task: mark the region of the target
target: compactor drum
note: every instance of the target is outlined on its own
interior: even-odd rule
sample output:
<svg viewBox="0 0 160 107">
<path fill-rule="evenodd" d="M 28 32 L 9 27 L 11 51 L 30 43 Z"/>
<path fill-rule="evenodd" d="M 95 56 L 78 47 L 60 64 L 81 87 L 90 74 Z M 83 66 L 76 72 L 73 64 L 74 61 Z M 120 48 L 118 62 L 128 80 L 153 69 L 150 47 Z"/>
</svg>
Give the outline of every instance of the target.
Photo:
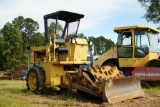
<svg viewBox="0 0 160 107">
<path fill-rule="evenodd" d="M 80 19 L 84 17 L 84 15 L 65 11 L 59 11 L 54 13 L 48 14 L 44 16 L 45 32 L 45 45 L 37 47 L 29 47 L 30 53 L 30 69 L 28 73 L 27 82 L 27 88 L 32 91 L 37 93 L 38 92 L 43 92 L 45 85 L 52 86 L 57 86 L 61 89 L 77 89 L 78 92 L 87 93 L 101 98 L 105 101 L 109 101 L 110 103 L 114 103 L 137 97 L 143 96 L 145 94 L 142 90 L 140 85 L 140 81 L 138 77 L 124 77 L 123 73 L 118 70 L 116 66 L 110 67 L 112 66 L 95 67 L 83 70 L 80 66 L 90 64 L 87 60 L 88 48 L 91 43 L 84 38 L 77 38 L 78 27 L 79 25 Z M 54 23 L 50 21 L 55 20 Z M 61 27 L 64 26 L 64 28 Z"/>
</svg>

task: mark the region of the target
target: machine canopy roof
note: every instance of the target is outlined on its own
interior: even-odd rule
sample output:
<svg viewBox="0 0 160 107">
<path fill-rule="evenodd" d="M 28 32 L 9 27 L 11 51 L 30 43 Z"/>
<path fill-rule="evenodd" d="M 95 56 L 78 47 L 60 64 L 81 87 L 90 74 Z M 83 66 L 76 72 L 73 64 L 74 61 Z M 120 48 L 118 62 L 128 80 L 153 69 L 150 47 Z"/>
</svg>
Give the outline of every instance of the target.
<svg viewBox="0 0 160 107">
<path fill-rule="evenodd" d="M 114 28 L 114 32 L 118 32 L 123 30 L 134 29 L 149 29 L 155 32 L 159 33 L 160 31 L 160 30 L 147 26 L 141 25 L 132 25 L 134 26 L 130 26 L 118 27 Z"/>
<path fill-rule="evenodd" d="M 65 11 L 59 11 L 49 14 L 45 15 L 44 18 L 45 19 L 51 19 L 49 18 L 53 19 L 57 19 L 58 17 L 58 20 L 66 21 L 67 22 L 73 22 L 78 20 L 84 17 L 84 16 L 85 15 L 76 13 Z"/>
</svg>

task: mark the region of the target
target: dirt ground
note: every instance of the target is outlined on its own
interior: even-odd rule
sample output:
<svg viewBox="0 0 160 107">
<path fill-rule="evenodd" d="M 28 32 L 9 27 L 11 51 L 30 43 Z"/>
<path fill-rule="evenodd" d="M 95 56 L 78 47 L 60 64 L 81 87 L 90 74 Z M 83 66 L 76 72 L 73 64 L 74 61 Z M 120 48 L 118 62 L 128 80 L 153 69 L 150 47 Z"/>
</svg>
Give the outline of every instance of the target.
<svg viewBox="0 0 160 107">
<path fill-rule="evenodd" d="M 86 98 L 86 101 L 82 100 L 83 101 L 77 100 L 76 99 L 76 103 L 70 106 L 77 107 L 160 107 L 160 91 L 157 92 L 152 95 L 148 94 L 147 94 L 143 97 L 142 98 L 138 98 L 129 100 L 114 104 L 110 104 L 106 102 L 104 102 L 100 99 L 96 100 L 98 99 L 87 100 Z M 5 96 L 6 97 L 15 98 L 13 99 L 18 99 L 22 100 L 31 101 L 32 103 L 31 107 L 33 106 L 34 107 L 48 107 L 63 106 L 63 103 L 62 105 L 58 103 L 64 102 L 62 101 L 67 99 L 65 98 L 60 101 L 55 101 L 54 103 L 56 104 L 53 104 L 53 100 L 57 97 L 56 96 L 50 95 L 26 95 L 28 96 L 21 94 L 12 95 L 14 94 L 9 94 Z M 0 98 L 3 98 L 3 96 L 0 95 Z M 69 106 L 71 105 L 67 105 L 65 106 Z"/>
<path fill-rule="evenodd" d="M 160 107 L 160 90 L 158 91 L 157 92 L 153 94 L 145 93 L 145 96 L 140 98 L 132 99 L 118 103 L 114 104 L 108 104 L 110 103 L 100 101 L 96 103 L 94 102 L 95 101 L 91 102 L 91 105 L 83 103 L 84 104 L 80 103 L 79 102 L 79 106 L 83 107 L 87 106 L 90 107 L 88 106 L 92 107 L 90 106 L 95 107 Z"/>
<path fill-rule="evenodd" d="M 20 82 L 22 81 L 16 82 L 14 81 L 10 83 L 5 84 L 0 81 L 0 107 L 2 103 L 3 104 L 4 101 L 11 102 L 11 106 L 15 101 L 27 102 L 28 106 L 27 107 L 63 107 L 67 106 L 78 107 L 160 107 L 160 90 L 157 90 L 153 92 L 149 92 L 148 90 L 144 89 L 143 89 L 145 92 L 145 96 L 143 97 L 129 100 L 114 104 L 110 104 L 106 102 L 103 102 L 102 99 L 98 99 L 94 98 L 90 99 L 83 99 L 76 91 L 74 92 L 62 94 L 58 92 L 54 93 L 42 94 L 38 94 L 28 93 L 25 88 L 25 82 Z M 5 105 L 2 107 L 10 107 Z M 18 90 L 13 90 L 13 88 L 14 88 Z M 13 85 L 10 87 L 8 86 Z M 20 89 L 17 89 L 18 87 Z M 23 85 L 18 85 L 21 84 Z M 70 95 L 71 93 L 71 97 Z M 21 106 L 23 107 L 23 105 Z"/>
<path fill-rule="evenodd" d="M 145 96 L 141 98 L 138 98 L 125 101 L 115 104 L 111 104 L 105 103 L 100 106 L 107 107 L 160 107 L 160 90 L 158 91 L 157 92 L 153 94 L 145 93 Z"/>
</svg>

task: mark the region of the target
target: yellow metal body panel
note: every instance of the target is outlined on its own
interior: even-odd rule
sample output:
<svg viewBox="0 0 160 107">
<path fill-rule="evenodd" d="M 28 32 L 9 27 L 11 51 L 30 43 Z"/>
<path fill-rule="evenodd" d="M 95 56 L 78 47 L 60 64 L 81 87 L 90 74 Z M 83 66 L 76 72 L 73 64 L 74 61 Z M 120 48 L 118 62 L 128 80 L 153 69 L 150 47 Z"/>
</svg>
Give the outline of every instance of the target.
<svg viewBox="0 0 160 107">
<path fill-rule="evenodd" d="M 33 47 L 31 48 L 31 54 L 30 54 L 30 63 L 40 62 L 40 60 L 42 60 L 43 59 L 43 57 L 38 57 L 38 54 L 36 53 L 37 51 L 38 53 L 44 53 L 46 49 L 46 47 L 45 46 Z M 43 55 L 45 57 L 45 55 Z M 37 59 L 35 59 L 36 57 Z M 38 58 L 37 57 L 38 57 Z"/>
<path fill-rule="evenodd" d="M 72 44 L 71 41 L 69 41 L 62 45 L 49 43 L 50 44 L 46 44 L 46 46 L 32 47 L 31 49 L 30 62 L 31 64 L 35 63 L 40 64 L 43 68 L 45 72 L 46 81 L 46 85 L 55 86 L 59 86 L 65 81 L 61 81 L 61 77 L 65 76 L 67 71 L 64 71 L 64 65 L 66 65 L 67 66 L 77 64 L 75 65 L 90 64 L 90 63 L 91 62 L 87 61 L 88 47 L 88 43 L 86 39 L 80 38 L 75 38 L 76 43 Z M 62 48 L 68 49 L 68 53 L 61 53 L 57 51 L 56 52 L 56 48 Z"/>
<path fill-rule="evenodd" d="M 125 47 L 131 47 L 132 49 L 133 50 L 129 53 L 132 53 L 132 58 L 118 58 L 119 62 L 119 67 L 144 67 L 145 64 L 149 61 L 154 59 L 158 59 L 158 58 L 160 54 L 158 53 L 154 53 L 150 52 L 143 58 L 134 58 L 135 48 L 135 39 L 134 34 L 135 36 L 134 31 L 136 29 L 149 29 L 155 32 L 160 32 L 160 30 L 147 26 L 139 25 L 133 25 L 135 26 L 130 26 L 120 27 L 114 28 L 115 33 L 116 32 L 127 29 L 130 29 L 130 32 L 132 32 L 132 45 L 130 46 L 122 46 Z M 123 54 L 125 54 L 124 52 Z"/>
<path fill-rule="evenodd" d="M 144 67 L 145 64 L 149 61 L 153 59 L 158 59 L 158 58 L 160 54 L 158 53 L 149 53 L 148 55 L 143 58 L 121 58 L 117 59 L 119 60 L 119 66 L 122 67 Z"/>
<path fill-rule="evenodd" d="M 88 61 L 59 61 L 59 64 L 65 64 L 63 65 L 67 64 L 65 65 L 70 64 L 90 64 L 90 62 Z"/>
<path fill-rule="evenodd" d="M 41 46 L 37 47 L 33 47 L 32 46 L 31 51 L 42 51 L 42 52 L 46 50 L 46 46 Z"/>
<path fill-rule="evenodd" d="M 79 44 L 88 45 L 88 43 L 86 39 L 80 38 L 75 38 L 76 42 L 76 44 Z"/>
<path fill-rule="evenodd" d="M 75 44 L 70 43 L 72 42 L 68 42 L 64 45 L 66 45 L 66 48 L 68 48 L 68 54 L 59 54 L 55 52 L 55 49 L 60 46 L 58 45 L 52 44 L 48 44 L 45 46 L 33 47 L 31 48 L 30 63 L 48 62 L 55 62 L 59 63 L 59 61 L 61 61 L 63 62 L 60 63 L 65 63 L 71 64 L 75 63 L 80 64 L 88 64 L 88 61 L 87 63 L 84 61 L 87 61 L 88 49 L 88 44 L 86 39 L 79 38 L 75 38 L 76 42 Z M 67 60 L 68 61 L 69 61 L 68 63 Z M 62 61 L 65 61 L 65 62 Z"/>
<path fill-rule="evenodd" d="M 41 63 L 41 64 L 45 71 L 46 83 L 46 85 L 49 85 L 54 86 L 52 85 L 57 86 L 59 86 L 61 83 L 60 77 L 66 74 L 66 71 L 64 71 L 64 65 L 56 64 L 55 65 L 50 63 Z"/>
<path fill-rule="evenodd" d="M 76 40 L 76 43 L 74 44 L 70 43 L 72 42 L 67 42 L 66 45 L 68 48 L 68 61 L 86 61 L 87 60 L 88 50 L 88 44 L 86 39 L 78 38 L 74 39 Z"/>
<path fill-rule="evenodd" d="M 100 56 L 99 55 L 98 59 L 93 62 L 93 67 L 97 65 L 101 66 L 103 63 L 104 62 L 108 59 L 113 58 L 117 58 L 117 49 L 118 48 L 114 47 L 104 53 Z"/>
</svg>

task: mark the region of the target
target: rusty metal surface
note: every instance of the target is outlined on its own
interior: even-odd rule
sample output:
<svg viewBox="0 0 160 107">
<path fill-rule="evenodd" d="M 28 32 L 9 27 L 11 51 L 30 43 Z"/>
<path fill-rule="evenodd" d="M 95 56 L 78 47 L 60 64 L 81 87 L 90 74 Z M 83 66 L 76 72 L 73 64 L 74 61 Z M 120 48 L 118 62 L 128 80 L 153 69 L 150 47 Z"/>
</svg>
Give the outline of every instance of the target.
<svg viewBox="0 0 160 107">
<path fill-rule="evenodd" d="M 121 78 L 109 80 L 104 80 L 102 83 L 103 99 L 104 101 L 108 101 L 110 103 L 115 103 L 127 100 L 128 99 L 130 99 L 144 96 L 144 93 L 142 89 L 141 90 L 140 82 L 140 78 L 138 77 L 129 77 L 125 78 Z"/>
<path fill-rule="evenodd" d="M 113 67 L 109 66 L 105 66 L 101 67 L 97 67 L 89 68 L 88 70 L 94 77 L 96 81 L 102 81 L 104 79 L 109 79 L 120 78 L 124 77 L 123 72 L 118 70 L 116 66 Z"/>
<path fill-rule="evenodd" d="M 89 89 L 76 84 L 72 83 L 72 88 L 74 88 L 82 91 L 90 94 L 98 97 L 102 98 L 102 94 L 101 93 L 97 93 L 97 92 Z"/>
</svg>

